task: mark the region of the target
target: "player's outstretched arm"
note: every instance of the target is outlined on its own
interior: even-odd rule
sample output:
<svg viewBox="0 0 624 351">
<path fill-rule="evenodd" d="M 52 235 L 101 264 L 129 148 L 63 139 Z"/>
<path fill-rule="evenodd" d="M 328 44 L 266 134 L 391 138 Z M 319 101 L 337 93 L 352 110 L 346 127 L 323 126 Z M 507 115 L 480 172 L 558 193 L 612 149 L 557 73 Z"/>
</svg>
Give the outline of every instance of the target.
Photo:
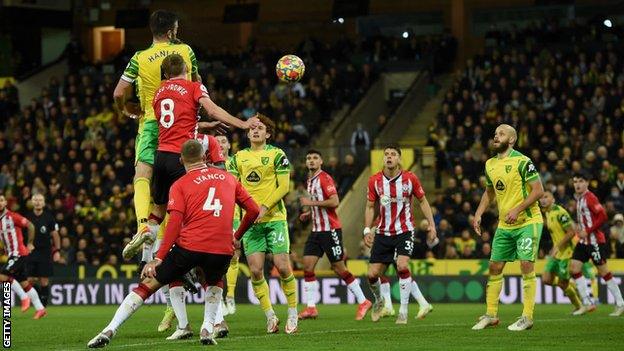
<svg viewBox="0 0 624 351">
<path fill-rule="evenodd" d="M 542 196 L 544 192 L 543 187 L 541 180 L 538 178 L 528 184 L 531 186 L 531 191 L 521 204 L 511 210 L 506 214 L 505 223 L 512 224 L 516 221 L 519 214 L 520 213 L 539 200 Z"/>
<path fill-rule="evenodd" d="M 258 122 L 257 118 L 251 118 L 246 121 L 244 121 L 233 116 L 217 105 L 208 97 L 204 96 L 199 101 L 203 108 L 205 109 L 209 116 L 219 121 L 231 126 L 241 129 L 249 129 L 253 123 Z"/>
<path fill-rule="evenodd" d="M 473 229 L 480 237 L 481 233 L 481 217 L 485 211 L 490 205 L 491 203 L 495 201 L 495 194 L 494 190 L 492 186 L 486 186 L 486 190 L 483 194 L 478 207 L 475 213 L 473 223 Z"/>
</svg>

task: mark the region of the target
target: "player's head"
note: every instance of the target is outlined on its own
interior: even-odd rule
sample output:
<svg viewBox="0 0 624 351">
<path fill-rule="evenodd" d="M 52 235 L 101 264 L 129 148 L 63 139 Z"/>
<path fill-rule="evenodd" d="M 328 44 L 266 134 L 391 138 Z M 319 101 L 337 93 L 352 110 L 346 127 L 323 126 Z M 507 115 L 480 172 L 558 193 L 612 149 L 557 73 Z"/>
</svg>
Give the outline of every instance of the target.
<svg viewBox="0 0 624 351">
<path fill-rule="evenodd" d="M 384 168 L 392 171 L 399 167 L 401 159 L 401 149 L 399 145 L 395 144 L 388 144 L 384 149 Z"/>
<path fill-rule="evenodd" d="M 31 199 L 33 206 L 33 208 L 37 211 L 39 211 L 43 209 L 45 205 L 45 199 L 43 195 L 44 194 L 36 193 L 32 195 Z"/>
<path fill-rule="evenodd" d="M 181 55 L 177 54 L 171 54 L 166 57 L 161 64 L 161 71 L 167 80 L 176 77 L 185 76 L 187 72 L 186 64 L 184 60 Z"/>
<path fill-rule="evenodd" d="M 587 191 L 589 183 L 589 176 L 584 172 L 578 172 L 573 175 L 573 184 L 575 192 L 575 193 L 580 195 L 585 193 Z"/>
<path fill-rule="evenodd" d="M 206 158 L 203 147 L 200 142 L 194 139 L 189 139 L 182 145 L 181 158 L 182 162 L 184 166 L 187 170 L 191 166 L 206 162 Z"/>
<path fill-rule="evenodd" d="M 554 203 L 554 198 L 553 194 L 549 191 L 544 191 L 543 195 L 542 196 L 539 201 L 541 207 L 547 209 L 549 209 Z"/>
<path fill-rule="evenodd" d="M 0 194 L 0 212 L 4 211 L 7 205 L 7 201 L 4 195 Z"/>
<path fill-rule="evenodd" d="M 166 38 L 170 40 L 174 40 L 177 38 L 178 22 L 178 18 L 176 14 L 172 12 L 163 10 L 157 10 L 151 14 L 150 21 L 150 27 L 152 34 L 154 38 Z"/>
<path fill-rule="evenodd" d="M 229 155 L 230 149 L 231 149 L 231 145 L 227 136 L 222 134 L 220 134 L 215 136 L 221 148 L 223 153 L 225 156 Z"/>
<path fill-rule="evenodd" d="M 513 147 L 517 139 L 517 133 L 515 129 L 511 126 L 507 124 L 502 124 L 497 127 L 495 131 L 494 142 L 494 148 L 496 153 L 502 153 L 506 151 L 511 147 Z"/>
<path fill-rule="evenodd" d="M 313 149 L 311 149 L 307 151 L 306 156 L 306 167 L 307 167 L 309 171 L 314 172 L 318 171 L 321 167 L 323 163 L 322 155 L 320 151 Z"/>
<path fill-rule="evenodd" d="M 275 128 L 275 123 L 268 117 L 259 113 L 255 115 L 261 122 L 256 124 L 249 129 L 248 134 L 249 141 L 253 144 L 262 144 L 267 142 L 271 137 Z"/>
</svg>

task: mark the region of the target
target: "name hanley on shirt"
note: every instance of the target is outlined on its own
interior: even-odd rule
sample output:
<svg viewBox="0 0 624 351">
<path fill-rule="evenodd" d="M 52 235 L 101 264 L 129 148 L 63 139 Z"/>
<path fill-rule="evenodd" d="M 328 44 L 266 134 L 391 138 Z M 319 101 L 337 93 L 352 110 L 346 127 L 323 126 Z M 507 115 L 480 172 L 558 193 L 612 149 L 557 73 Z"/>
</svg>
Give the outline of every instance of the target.
<svg viewBox="0 0 624 351">
<path fill-rule="evenodd" d="M 214 180 L 220 180 L 222 181 L 226 179 L 225 175 L 223 174 L 201 174 L 196 177 L 193 181 L 194 183 L 199 185 L 205 181 Z"/>
</svg>

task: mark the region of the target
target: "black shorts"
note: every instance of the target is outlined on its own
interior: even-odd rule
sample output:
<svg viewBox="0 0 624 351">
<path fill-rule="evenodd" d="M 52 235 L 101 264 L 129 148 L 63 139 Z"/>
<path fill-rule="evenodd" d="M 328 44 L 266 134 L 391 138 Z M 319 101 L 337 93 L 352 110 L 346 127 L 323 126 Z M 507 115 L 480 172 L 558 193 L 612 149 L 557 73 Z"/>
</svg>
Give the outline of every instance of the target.
<svg viewBox="0 0 624 351">
<path fill-rule="evenodd" d="M 395 236 L 375 235 L 374 243 L 371 250 L 370 263 L 380 263 L 389 264 L 394 263 L 397 257 L 401 255 L 411 257 L 414 247 L 414 236 L 413 232 L 406 232 Z"/>
<path fill-rule="evenodd" d="M 51 260 L 47 261 L 43 260 L 35 260 L 31 258 L 28 263 L 28 277 L 49 277 L 53 275 L 53 263 Z"/>
<path fill-rule="evenodd" d="M 156 269 L 156 280 L 163 285 L 166 285 L 181 278 L 185 274 L 195 267 L 201 267 L 206 281 L 210 286 L 221 280 L 227 271 L 232 255 L 227 255 L 206 253 L 187 250 L 176 245 L 174 245 L 161 264 Z"/>
<path fill-rule="evenodd" d="M 311 232 L 305 244 L 304 251 L 304 256 L 314 256 L 321 257 L 326 254 L 330 262 L 334 263 L 335 262 L 342 261 L 344 257 L 344 252 L 342 238 L 342 233 L 341 229 L 335 229 L 331 231 Z"/>
<path fill-rule="evenodd" d="M 21 282 L 25 281 L 28 277 L 27 273 L 28 257 L 26 256 L 17 257 L 13 256 L 14 257 L 10 257 L 0 272 L 1 273 L 9 276 L 16 280 L 16 281 Z"/>
<path fill-rule="evenodd" d="M 573 252 L 572 259 L 580 261 L 584 263 L 589 261 L 591 259 L 595 266 L 600 266 L 606 263 L 609 255 L 609 247 L 607 243 L 599 244 L 584 244 L 578 243 L 575 248 Z"/>
<path fill-rule="evenodd" d="M 185 169 L 180 160 L 181 154 L 163 151 L 157 151 L 156 153 L 153 170 L 152 190 L 152 195 L 154 200 L 154 204 L 159 205 L 167 204 L 169 199 L 169 191 L 172 184 L 186 173 Z"/>
</svg>

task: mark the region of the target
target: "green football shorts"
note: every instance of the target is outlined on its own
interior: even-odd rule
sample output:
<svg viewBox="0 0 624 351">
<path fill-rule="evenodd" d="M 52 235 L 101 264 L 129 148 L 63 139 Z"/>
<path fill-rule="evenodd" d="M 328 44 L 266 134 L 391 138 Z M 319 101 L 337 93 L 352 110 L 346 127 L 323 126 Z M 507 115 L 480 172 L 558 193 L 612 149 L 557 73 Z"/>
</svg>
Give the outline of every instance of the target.
<svg viewBox="0 0 624 351">
<path fill-rule="evenodd" d="M 498 228 L 495 233 L 492 245 L 491 256 L 490 260 L 496 262 L 521 260 L 534 262 L 537 256 L 539 243 L 543 227 L 543 223 L 532 223 L 518 228 L 508 229 Z"/>
<path fill-rule="evenodd" d="M 143 129 L 137 136 L 135 142 L 135 166 L 139 161 L 153 166 L 158 142 L 158 135 L 159 131 L 158 122 L 155 120 L 146 120 Z"/>
<path fill-rule="evenodd" d="M 549 257 L 543 271 L 552 273 L 558 276 L 562 280 L 569 280 L 571 277 L 569 269 L 569 265 L 570 259 L 557 259 Z M 590 279 L 594 279 L 594 274 L 592 268 L 592 264 L 589 262 L 585 262 L 582 267 L 582 272 L 585 278 Z"/>
<path fill-rule="evenodd" d="M 260 252 L 265 253 L 279 254 L 284 253 L 288 254 L 290 251 L 289 235 L 288 230 L 288 225 L 286 221 L 272 221 L 274 222 L 257 223 L 251 226 L 250 228 L 243 237 L 243 243 L 246 256 L 247 255 Z"/>
</svg>

